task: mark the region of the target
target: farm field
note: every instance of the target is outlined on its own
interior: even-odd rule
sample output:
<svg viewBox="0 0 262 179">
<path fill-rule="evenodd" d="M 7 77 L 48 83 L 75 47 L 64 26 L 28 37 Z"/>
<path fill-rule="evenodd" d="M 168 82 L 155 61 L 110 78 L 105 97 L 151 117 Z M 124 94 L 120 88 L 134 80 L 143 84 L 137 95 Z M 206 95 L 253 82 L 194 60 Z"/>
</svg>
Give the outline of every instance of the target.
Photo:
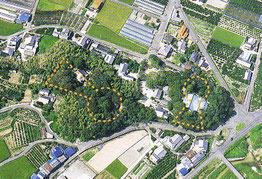
<svg viewBox="0 0 262 179">
<path fill-rule="evenodd" d="M 44 11 L 51 11 L 64 10 L 68 9 L 73 2 L 73 0 L 40 0 L 38 5 L 37 10 Z"/>
<path fill-rule="evenodd" d="M 33 173 L 37 171 L 37 170 L 26 157 L 21 157 L 17 159 L 8 163 L 1 167 L 0 168 L 0 178 L 7 179 L 25 179 L 30 177 Z"/>
<path fill-rule="evenodd" d="M 224 29 L 219 27 L 217 27 L 214 32 L 213 36 L 213 40 L 214 39 L 223 43 L 226 44 L 230 45 L 230 46 L 239 48 L 242 43 L 243 42 L 245 38 L 241 36 Z"/>
<path fill-rule="evenodd" d="M 111 174 L 113 176 L 118 179 L 122 177 L 127 170 L 127 167 L 126 167 L 117 159 L 109 165 L 105 170 Z"/>
<path fill-rule="evenodd" d="M 13 34 L 22 30 L 23 28 L 24 27 L 20 24 L 16 24 L 7 22 L 0 20 L 0 35 L 5 36 L 7 36 Z"/>
<path fill-rule="evenodd" d="M 246 156 L 248 152 L 248 145 L 246 137 L 245 136 L 243 137 L 237 141 L 226 150 L 225 153 L 224 152 L 226 158 L 237 158 L 246 157 Z"/>
<path fill-rule="evenodd" d="M 145 179 L 152 179 L 161 178 L 165 176 L 168 173 L 176 166 L 177 162 L 177 156 L 172 153 L 169 150 L 167 154 L 167 155 L 162 159 L 158 165 L 154 166 L 150 172 L 146 175 Z"/>
<path fill-rule="evenodd" d="M 118 0 L 125 3 L 131 5 L 134 3 L 134 0 Z"/>
<path fill-rule="evenodd" d="M 108 28 L 104 26 L 93 24 L 89 30 L 88 33 L 88 35 L 95 37 L 99 39 L 104 40 L 111 43 L 121 46 L 127 49 L 135 51 L 139 53 L 145 54 L 147 53 L 147 49 L 145 47 L 141 46 L 138 45 L 132 42 L 117 34 Z"/>
<path fill-rule="evenodd" d="M 104 5 L 102 9 L 98 14 L 95 19 L 95 20 L 99 22 L 99 25 L 102 25 L 110 29 L 116 33 L 119 33 L 122 27 L 128 18 L 132 11 L 132 9 L 128 7 L 115 3 L 109 0 L 107 0 Z"/>
<path fill-rule="evenodd" d="M 41 40 L 39 44 L 39 53 L 42 54 L 46 52 L 50 47 L 56 43 L 59 39 L 53 36 L 45 35 L 41 38 Z"/>
<path fill-rule="evenodd" d="M 41 145 L 35 145 L 26 155 L 27 159 L 33 164 L 35 168 L 38 168 L 43 164 L 49 159 L 48 155 L 46 154 L 40 146 Z"/>
<path fill-rule="evenodd" d="M 10 153 L 7 147 L 7 145 L 6 145 L 4 140 L 0 140 L 0 162 L 1 162 L 10 157 Z"/>
<path fill-rule="evenodd" d="M 262 105 L 262 63 L 260 63 L 258 71 L 258 74 L 255 81 L 254 91 L 252 96 L 251 107 L 251 111 L 254 111 L 259 109 Z"/>
</svg>

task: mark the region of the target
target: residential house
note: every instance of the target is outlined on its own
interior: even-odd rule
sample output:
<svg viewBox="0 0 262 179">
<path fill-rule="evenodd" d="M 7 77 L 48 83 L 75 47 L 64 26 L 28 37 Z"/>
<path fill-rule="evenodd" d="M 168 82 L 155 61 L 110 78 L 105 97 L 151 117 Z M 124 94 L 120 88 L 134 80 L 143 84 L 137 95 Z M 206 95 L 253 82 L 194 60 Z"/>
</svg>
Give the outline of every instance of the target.
<svg viewBox="0 0 262 179">
<path fill-rule="evenodd" d="M 60 33 L 57 29 L 58 28 L 55 28 L 52 34 L 52 36 L 57 37 L 59 37 Z"/>
<path fill-rule="evenodd" d="M 178 34 L 177 38 L 180 39 L 186 39 L 189 33 L 189 30 L 184 24 L 180 29 L 178 33 Z"/>
<path fill-rule="evenodd" d="M 245 80 L 251 81 L 252 76 L 252 72 L 250 70 L 246 70 L 245 74 L 244 79 Z"/>
<path fill-rule="evenodd" d="M 206 153 L 208 150 L 208 141 L 200 140 L 196 140 L 198 141 L 195 141 L 194 145 L 193 150 L 199 153 L 199 152 Z"/>
<path fill-rule="evenodd" d="M 164 146 L 161 146 L 157 148 L 157 150 L 156 148 L 152 154 L 151 153 L 150 159 L 153 163 L 158 164 L 162 159 L 163 158 L 164 158 L 167 153 L 167 151 L 162 147 Z"/>
<path fill-rule="evenodd" d="M 153 97 L 156 99 L 160 99 L 163 93 L 163 90 L 162 90 L 158 88 L 159 89 L 155 89 L 154 92 Z"/>
<path fill-rule="evenodd" d="M 252 38 L 247 38 L 249 39 L 245 42 L 244 47 L 245 49 L 249 50 L 253 50 L 255 47 L 257 39 L 256 41 L 256 39 L 251 37 Z"/>
<path fill-rule="evenodd" d="M 49 96 L 50 94 L 50 90 L 45 88 L 43 89 L 41 89 L 38 94 L 42 96 Z"/>
<path fill-rule="evenodd" d="M 115 59 L 116 55 L 114 54 L 108 54 L 110 53 L 106 54 L 105 58 L 104 59 L 105 62 L 111 65 L 112 65 Z"/>
<path fill-rule="evenodd" d="M 182 39 L 183 40 L 179 40 L 178 43 L 178 52 L 184 54 L 186 51 L 186 41 Z"/>
<path fill-rule="evenodd" d="M 179 15 L 179 11 L 176 10 L 176 8 L 174 8 L 171 18 L 171 20 L 175 22 L 179 22 L 179 24 L 182 20 Z"/>
<path fill-rule="evenodd" d="M 202 70 L 206 71 L 206 72 L 210 70 L 211 68 L 208 63 L 204 58 L 201 58 L 198 64 L 198 65 Z"/>
<path fill-rule="evenodd" d="M 185 176 L 193 166 L 193 164 L 187 157 L 183 157 L 180 164 L 178 165 L 177 166 L 177 170 L 181 175 Z"/>
<path fill-rule="evenodd" d="M 183 135 L 183 140 L 186 141 L 187 141 L 191 138 L 187 135 L 185 135 L 184 137 Z"/>
<path fill-rule="evenodd" d="M 165 33 L 163 40 L 167 43 L 171 44 L 174 40 L 174 37 L 172 35 L 166 34 Z"/>
<path fill-rule="evenodd" d="M 236 63 L 237 63 L 248 68 L 250 68 L 252 63 L 251 61 L 252 55 L 251 53 L 247 51 L 243 51 L 239 57 L 237 58 Z"/>
<path fill-rule="evenodd" d="M 193 52 L 191 55 L 189 60 L 194 63 L 197 64 L 199 63 L 201 56 L 202 55 L 198 52 Z"/>
<path fill-rule="evenodd" d="M 172 49 L 171 45 L 166 44 L 162 43 L 160 43 L 160 47 L 158 53 L 160 55 L 165 56 L 163 57 L 167 57 L 171 54 L 169 53 L 172 53 Z"/>
<path fill-rule="evenodd" d="M 68 29 L 63 29 L 62 32 L 61 32 L 59 37 L 62 39 L 68 40 L 73 34 L 73 31 L 72 31 Z"/>
<path fill-rule="evenodd" d="M 82 70 L 78 70 L 74 73 L 76 73 L 77 80 L 80 82 L 84 82 L 84 81 L 88 76 L 89 75 L 85 72 L 87 71 Z"/>
<path fill-rule="evenodd" d="M 182 137 L 178 134 L 175 134 L 175 135 L 171 137 L 169 136 L 165 137 L 164 140 L 165 144 L 170 148 L 175 150 L 175 149 L 181 145 L 182 145 L 182 144 L 184 141 Z"/>
<path fill-rule="evenodd" d="M 135 79 L 135 78 L 131 76 L 126 74 L 122 74 L 120 77 L 125 80 L 132 81 L 136 80 Z"/>
<path fill-rule="evenodd" d="M 120 73 L 127 73 L 128 71 L 128 64 L 126 63 L 121 63 L 118 71 Z"/>
<path fill-rule="evenodd" d="M 205 156 L 206 155 L 200 152 L 196 154 L 191 160 L 194 166 L 196 166 Z"/>
<path fill-rule="evenodd" d="M 37 101 L 40 103 L 44 104 L 42 105 L 46 105 L 50 104 L 50 98 L 45 96 L 40 96 Z"/>
<path fill-rule="evenodd" d="M 63 156 L 63 150 L 62 146 L 55 146 L 57 147 L 53 147 L 51 150 L 50 154 L 51 154 L 53 158 L 57 158 L 61 156 L 62 154 Z"/>
<path fill-rule="evenodd" d="M 79 41 L 78 39 L 76 43 L 80 46 L 83 47 L 88 47 L 86 46 L 90 45 L 90 38 L 89 40 L 87 36 L 81 36 L 83 37 L 79 38 Z"/>
<path fill-rule="evenodd" d="M 168 117 L 168 111 L 159 106 L 158 105 L 155 109 L 156 114 L 158 117 L 167 119 Z"/>
<path fill-rule="evenodd" d="M 10 47 L 7 47 L 1 52 L 1 56 L 8 57 L 6 56 L 12 57 L 14 55 L 15 49 Z"/>
</svg>

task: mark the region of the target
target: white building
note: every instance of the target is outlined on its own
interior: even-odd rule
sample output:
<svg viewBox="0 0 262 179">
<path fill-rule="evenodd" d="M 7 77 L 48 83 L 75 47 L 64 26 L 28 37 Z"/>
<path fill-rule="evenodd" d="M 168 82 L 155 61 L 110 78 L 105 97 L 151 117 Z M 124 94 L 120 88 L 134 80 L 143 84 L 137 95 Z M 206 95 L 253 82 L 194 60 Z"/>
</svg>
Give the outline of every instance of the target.
<svg viewBox="0 0 262 179">
<path fill-rule="evenodd" d="M 244 47 L 245 49 L 249 50 L 253 50 L 255 48 L 256 42 L 257 40 L 254 38 L 247 38 L 249 39 L 245 42 Z"/>
<path fill-rule="evenodd" d="M 208 106 L 208 104 L 206 100 L 205 99 L 198 96 L 194 94 L 188 94 L 188 96 L 187 94 L 183 100 L 184 104 L 185 102 L 186 108 L 188 108 L 193 111 L 197 111 L 198 112 L 200 110 L 206 110 Z"/>
<path fill-rule="evenodd" d="M 248 68 L 250 68 L 252 63 L 251 62 L 252 55 L 251 53 L 247 51 L 243 51 L 239 57 L 237 58 L 236 63 L 237 63 Z"/>
<path fill-rule="evenodd" d="M 44 104 L 42 105 L 46 105 L 50 103 L 50 98 L 45 96 L 41 96 L 38 98 L 38 102 Z"/>
<path fill-rule="evenodd" d="M 39 95 L 44 96 L 49 96 L 50 94 L 50 90 L 45 88 L 43 90 L 42 88 L 39 92 Z"/>
<path fill-rule="evenodd" d="M 244 79 L 245 80 L 251 81 L 252 73 L 250 70 L 246 70 L 245 74 Z"/>
<path fill-rule="evenodd" d="M 175 135 L 171 137 L 169 136 L 165 137 L 164 140 L 165 144 L 170 148 L 175 150 L 177 147 L 181 146 L 184 142 L 183 138 L 178 134 L 175 134 Z"/>
<path fill-rule="evenodd" d="M 166 57 L 171 53 L 172 49 L 171 45 L 165 44 L 164 43 L 160 43 L 160 47 L 158 53 L 158 54 L 163 56 Z"/>
<path fill-rule="evenodd" d="M 155 109 L 156 114 L 158 117 L 167 119 L 168 117 L 168 111 L 159 106 L 158 105 Z"/>
<path fill-rule="evenodd" d="M 85 78 L 89 75 L 85 72 L 87 71 L 82 70 L 78 70 L 74 73 L 76 73 L 77 79 L 79 82 L 84 82 Z"/>
<path fill-rule="evenodd" d="M 162 147 L 164 146 L 161 146 L 157 148 L 157 150 L 156 148 L 152 154 L 151 153 L 150 159 L 153 163 L 157 164 L 161 161 L 162 157 L 163 159 L 167 153 L 167 151 Z"/>
<path fill-rule="evenodd" d="M 106 54 L 105 58 L 104 59 L 105 62 L 111 65 L 112 65 L 115 59 L 115 54 Z"/>
<path fill-rule="evenodd" d="M 200 140 L 196 140 L 198 141 L 195 141 L 193 149 L 195 151 L 198 153 L 200 152 L 205 153 L 207 152 L 208 148 L 208 141 Z"/>
<path fill-rule="evenodd" d="M 186 51 L 186 41 L 182 39 L 183 40 L 179 40 L 178 43 L 178 52 L 184 54 Z"/>
</svg>

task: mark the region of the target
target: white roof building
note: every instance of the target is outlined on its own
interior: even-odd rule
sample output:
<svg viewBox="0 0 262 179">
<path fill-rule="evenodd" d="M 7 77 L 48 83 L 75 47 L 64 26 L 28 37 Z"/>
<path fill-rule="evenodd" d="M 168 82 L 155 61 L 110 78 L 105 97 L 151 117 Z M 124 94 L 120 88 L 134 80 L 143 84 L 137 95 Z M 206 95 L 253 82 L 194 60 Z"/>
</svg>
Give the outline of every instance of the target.
<svg viewBox="0 0 262 179">
<path fill-rule="evenodd" d="M 193 111 L 206 110 L 208 106 L 208 104 L 206 100 L 205 99 L 198 96 L 194 94 L 190 94 L 186 95 L 183 101 L 186 105 L 186 108 L 188 108 Z"/>
<path fill-rule="evenodd" d="M 158 54 L 163 56 L 166 57 L 168 56 L 172 49 L 171 45 L 166 44 L 162 43 L 161 42 L 160 47 L 158 53 Z"/>
<path fill-rule="evenodd" d="M 205 156 L 206 155 L 200 152 L 198 153 L 192 158 L 191 159 L 192 162 L 195 167 Z"/>
<path fill-rule="evenodd" d="M 248 68 L 250 68 L 251 64 L 252 53 L 251 55 L 251 53 L 247 51 L 243 51 L 239 57 L 237 58 L 236 63 L 237 63 Z"/>
<path fill-rule="evenodd" d="M 104 59 L 105 62 L 111 65 L 112 65 L 115 59 L 115 55 L 113 54 L 106 54 L 106 55 Z"/>
<path fill-rule="evenodd" d="M 173 135 L 175 136 L 169 137 L 170 136 L 165 137 L 164 141 L 169 148 L 174 149 L 175 149 L 181 145 L 182 145 L 182 144 L 184 141 L 182 137 L 178 134 Z"/>
<path fill-rule="evenodd" d="M 252 38 L 247 38 L 249 39 L 245 42 L 244 47 L 245 49 L 250 50 L 251 50 L 255 47 L 257 39 L 256 41 L 256 39 L 251 37 Z"/>
<path fill-rule="evenodd" d="M 207 152 L 208 148 L 208 141 L 200 140 L 196 140 L 198 141 L 195 141 L 194 145 L 193 150 L 197 152 L 202 152 L 203 153 Z"/>
<path fill-rule="evenodd" d="M 86 72 L 87 71 L 82 70 L 78 70 L 75 72 L 77 76 L 77 80 L 80 82 L 83 82 L 88 75 Z"/>
<path fill-rule="evenodd" d="M 179 40 L 178 43 L 178 52 L 179 52 L 184 54 L 186 50 L 186 40 L 185 42 L 182 38 L 182 40 Z"/>
<path fill-rule="evenodd" d="M 120 73 L 127 73 L 128 69 L 128 64 L 126 63 L 121 63 L 118 71 Z"/>
<path fill-rule="evenodd" d="M 167 119 L 168 117 L 168 111 L 159 106 L 158 105 L 155 109 L 156 115 L 159 117 Z"/>
<path fill-rule="evenodd" d="M 42 88 L 39 92 L 39 95 L 44 96 L 49 96 L 50 92 L 50 90 L 45 88 L 43 90 Z"/>
<path fill-rule="evenodd" d="M 245 74 L 244 79 L 245 80 L 251 81 L 252 73 L 250 70 L 246 70 Z"/>
<path fill-rule="evenodd" d="M 150 160 L 156 164 L 157 164 L 162 160 L 160 159 L 164 158 L 167 153 L 167 151 L 162 147 L 164 146 L 161 146 L 156 149 L 154 151 L 151 155 L 150 158 Z"/>
<path fill-rule="evenodd" d="M 164 90 L 162 90 L 158 88 L 159 89 L 155 89 L 154 92 L 153 97 L 157 99 L 160 99 L 162 95 L 163 91 Z"/>
<path fill-rule="evenodd" d="M 45 105 L 49 104 L 50 100 L 50 98 L 49 97 L 41 96 L 40 96 L 38 100 L 38 102 L 43 103 L 41 104 Z"/>
</svg>

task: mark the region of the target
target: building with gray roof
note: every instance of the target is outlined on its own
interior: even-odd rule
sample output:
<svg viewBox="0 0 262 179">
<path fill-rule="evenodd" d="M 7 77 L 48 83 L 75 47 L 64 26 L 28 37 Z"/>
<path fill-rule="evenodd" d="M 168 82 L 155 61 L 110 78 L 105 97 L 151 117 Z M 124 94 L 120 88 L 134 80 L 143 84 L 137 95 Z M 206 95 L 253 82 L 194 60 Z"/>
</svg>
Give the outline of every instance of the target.
<svg viewBox="0 0 262 179">
<path fill-rule="evenodd" d="M 135 0 L 134 5 L 137 6 L 142 9 L 151 13 L 158 15 L 162 15 L 165 9 L 165 6 L 163 5 L 150 0 Z"/>
</svg>

